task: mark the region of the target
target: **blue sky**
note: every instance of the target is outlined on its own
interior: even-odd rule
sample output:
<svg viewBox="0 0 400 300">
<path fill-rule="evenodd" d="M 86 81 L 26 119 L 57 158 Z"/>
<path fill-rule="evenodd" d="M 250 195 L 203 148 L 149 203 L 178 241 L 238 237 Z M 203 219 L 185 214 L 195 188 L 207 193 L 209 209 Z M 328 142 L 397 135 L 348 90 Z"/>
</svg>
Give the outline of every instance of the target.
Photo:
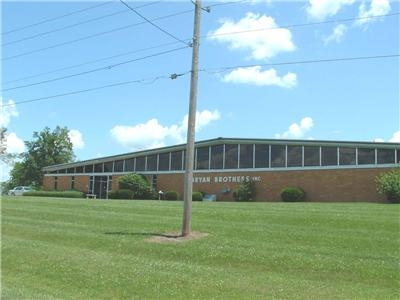
<svg viewBox="0 0 400 300">
<path fill-rule="evenodd" d="M 270 1 L 203 1 L 203 8 L 210 7 L 210 12 L 202 12 L 197 126 L 196 141 L 219 137 L 272 138 L 400 142 L 399 56 L 399 34 L 399 2 L 382 0 L 366 1 L 342 0 Z M 193 32 L 194 5 L 189 1 L 128 1 L 129 9 L 119 1 L 99 2 L 36 2 L 2 1 L 1 91 L 2 105 L 0 124 L 8 128 L 8 150 L 15 153 L 24 151 L 23 141 L 32 140 L 32 132 L 60 126 L 69 128 L 77 159 L 81 160 L 185 142 L 188 106 L 192 49 L 188 46 Z M 172 81 L 171 74 L 180 75 Z"/>
</svg>

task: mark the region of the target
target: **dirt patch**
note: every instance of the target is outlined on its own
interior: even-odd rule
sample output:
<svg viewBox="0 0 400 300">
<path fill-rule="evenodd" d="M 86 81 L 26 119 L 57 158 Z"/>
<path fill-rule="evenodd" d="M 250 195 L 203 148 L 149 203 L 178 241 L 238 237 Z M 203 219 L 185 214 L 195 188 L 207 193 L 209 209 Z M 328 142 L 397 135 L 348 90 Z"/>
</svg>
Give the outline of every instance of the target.
<svg viewBox="0 0 400 300">
<path fill-rule="evenodd" d="M 208 236 L 208 233 L 196 232 L 192 232 L 188 235 L 186 236 L 182 236 L 180 232 L 171 232 L 173 233 L 159 234 L 155 234 L 146 240 L 147 242 L 158 243 L 180 243 L 197 239 Z"/>
</svg>

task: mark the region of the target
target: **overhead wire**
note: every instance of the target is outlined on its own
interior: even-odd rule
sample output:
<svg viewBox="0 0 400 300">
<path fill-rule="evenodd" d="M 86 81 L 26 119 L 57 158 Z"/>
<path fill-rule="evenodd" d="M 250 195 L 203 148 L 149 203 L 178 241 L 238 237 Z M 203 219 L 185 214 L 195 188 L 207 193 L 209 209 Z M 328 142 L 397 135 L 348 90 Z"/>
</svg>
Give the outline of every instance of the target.
<svg viewBox="0 0 400 300">
<path fill-rule="evenodd" d="M 184 43 L 186 46 L 188 43 L 177 37 L 156 24 L 149 19 L 144 16 L 145 15 L 140 14 L 137 10 L 133 8 L 122 0 L 120 0 L 121 3 L 137 15 L 148 23 L 162 32 L 167 35 L 179 42 Z"/>
<path fill-rule="evenodd" d="M 382 15 L 363 17 L 347 18 L 345 19 L 329 20 L 318 22 L 304 23 L 281 26 L 271 27 L 267 27 L 255 29 L 232 32 L 221 33 L 217 34 L 210 34 L 201 36 L 201 38 L 209 37 L 215 37 L 227 35 L 241 34 L 260 31 L 281 29 L 286 28 L 286 29 L 291 28 L 319 25 L 332 23 L 347 22 L 358 20 L 376 18 L 395 16 L 400 14 L 400 11 L 395 13 Z M 46 47 L 33 50 L 26 52 L 3 58 L 2 57 L 2 61 L 4 61 L 40 52 L 73 43 L 96 37 L 106 34 L 122 30 L 143 24 L 148 21 L 144 21 L 142 22 L 136 23 L 116 28 L 110 30 L 87 36 L 73 40 L 64 42 Z M 191 9 L 168 15 L 159 17 L 152 20 L 154 21 L 179 15 L 194 11 Z M 178 41 L 186 44 L 189 44 L 183 40 Z M 189 38 L 186 40 L 192 40 Z"/>
<path fill-rule="evenodd" d="M 216 73 L 223 73 L 232 70 L 240 68 L 249 68 L 259 66 L 261 67 L 270 66 L 295 65 L 306 64 L 320 63 L 333 62 L 354 61 L 359 60 L 365 60 L 380 59 L 400 57 L 400 54 L 388 54 L 386 55 L 362 56 L 337 58 L 321 59 L 304 60 L 296 61 L 283 62 L 269 63 L 259 64 L 237 65 L 233 66 L 208 68 L 203 68 L 199 69 L 199 72 Z"/>
<path fill-rule="evenodd" d="M 150 81 L 148 82 L 153 83 L 162 78 L 174 79 L 192 72 L 188 71 L 181 74 L 173 74 L 168 76 L 164 75 L 149 78 L 127 81 L 114 83 L 91 88 L 67 92 L 58 94 L 25 100 L 20 101 L 9 104 L 1 105 L 4 107 L 14 105 L 18 105 L 51 99 L 71 95 L 83 93 L 97 90 L 130 84 L 137 83 L 145 84 L 145 81 Z M 261 64 L 262 66 L 271 65 L 286 65 L 319 63 L 332 62 L 339 62 L 361 60 L 380 59 L 384 59 L 398 57 L 400 56 L 400 54 L 390 54 L 386 55 L 364 56 L 351 57 L 326 59 L 285 62 L 265 64 Z M 218 68 L 211 69 L 202 68 L 198 70 L 202 72 L 219 73 L 227 71 L 227 70 L 242 67 L 250 67 L 256 65 L 238 66 L 233 66 Z"/>
<path fill-rule="evenodd" d="M 104 70 L 109 70 L 116 67 L 135 62 L 155 57 L 167 54 L 188 48 L 190 47 L 187 45 L 181 47 L 169 50 L 164 51 L 138 58 L 128 60 L 120 62 L 114 64 L 93 69 L 77 73 L 67 75 L 42 81 L 24 85 L 17 86 L 9 88 L 1 89 L 0 91 L 3 92 L 18 89 L 34 86 L 44 84 L 61 80 L 84 75 Z"/>
<path fill-rule="evenodd" d="M 39 22 L 27 25 L 17 28 L 3 32 L 2 31 L 2 35 L 6 35 L 15 32 L 19 31 L 36 26 L 41 25 L 45 23 L 57 20 L 63 18 L 86 11 L 90 10 L 106 5 L 113 3 L 115 1 L 107 1 L 92 6 L 65 14 L 60 16 L 54 17 L 40 21 Z"/>
<path fill-rule="evenodd" d="M 45 75 L 46 75 L 79 67 L 86 65 L 97 63 L 103 61 L 109 60 L 115 58 L 132 54 L 155 49 L 173 45 L 177 43 L 178 42 L 168 42 L 170 43 L 166 43 L 158 45 L 148 47 L 134 50 L 110 56 L 88 61 L 73 65 L 55 69 L 48 71 L 24 77 L 19 78 L 12 80 L 2 82 L 3 85 L 6 85 L 15 82 L 21 81 L 38 77 Z"/>
<path fill-rule="evenodd" d="M 210 37 L 215 37 L 228 35 L 243 34 L 253 32 L 271 30 L 282 29 L 286 29 L 300 27 L 319 25 L 334 23 L 338 23 L 349 22 L 359 20 L 378 18 L 395 16 L 400 15 L 400 12 L 396 12 L 388 14 L 371 16 L 363 17 L 358 17 L 341 19 L 321 21 L 319 22 L 314 22 L 294 24 L 288 25 L 283 25 L 272 27 L 266 27 L 254 29 L 244 30 L 243 31 L 227 32 L 215 34 L 210 34 L 201 36 L 201 38 Z"/>
<path fill-rule="evenodd" d="M 150 81 L 150 83 L 153 83 L 158 80 L 164 78 L 170 78 L 169 74 L 168 76 L 160 76 L 149 78 L 145 78 L 136 80 L 132 80 L 123 82 L 114 83 L 106 85 L 90 88 L 79 90 L 62 93 L 49 96 L 41 97 L 28 100 L 26 100 L 15 102 L 11 104 L 6 104 L 1 106 L 4 107 L 14 105 L 19 105 L 29 103 L 46 100 L 56 98 L 88 92 L 102 89 L 131 84 L 136 83 L 142 84 L 146 84 L 145 81 Z"/>
<path fill-rule="evenodd" d="M 348 19 L 331 20 L 320 22 L 309 23 L 295 24 L 289 25 L 270 28 L 265 28 L 250 30 L 243 31 L 233 32 L 203 36 L 202 38 L 209 37 L 214 37 L 222 35 L 240 34 L 245 33 L 264 30 L 269 30 L 282 28 L 301 27 L 301 26 L 316 25 L 331 23 L 357 20 L 369 18 L 386 17 L 390 16 L 399 15 L 400 13 L 395 13 L 376 16 L 366 17 L 346 18 Z M 154 46 L 156 47 L 151 47 L 139 50 L 116 55 L 101 59 L 82 63 L 83 64 L 79 64 L 62 68 L 47 72 L 37 74 L 17 79 L 9 81 L 3 82 L 3 84 L 7 84 L 18 81 L 22 80 L 29 79 L 48 74 L 76 67 L 105 60 L 114 58 L 120 56 L 126 55 L 130 53 L 133 53 L 149 49 L 153 49 L 158 46 Z M 241 2 L 232 1 L 234 2 L 226 2 L 220 4 L 224 4 L 239 3 Z M 248 0 L 244 0 L 243 2 L 248 2 Z M 159 47 L 161 47 L 168 44 L 164 44 Z M 187 10 L 182 13 L 188 12 Z"/>
<path fill-rule="evenodd" d="M 57 32 L 61 31 L 75 27 L 93 22 L 101 20 L 106 18 L 115 16 L 120 14 L 129 12 L 129 10 L 125 9 L 119 11 L 100 16 L 95 18 L 90 19 L 76 23 L 68 25 L 62 27 L 47 31 L 36 34 L 19 39 L 8 42 L 3 43 L 1 46 L 3 47 L 14 44 L 29 40 L 46 35 Z M 135 7 L 137 10 L 137 8 L 141 8 L 161 2 L 162 1 L 157 1 L 155 2 L 145 3 L 145 4 Z"/>
<path fill-rule="evenodd" d="M 101 32 L 87 36 L 72 40 L 68 41 L 37 49 L 25 52 L 10 56 L 2 58 L 2 61 L 6 61 L 12 59 L 36 53 L 55 48 L 78 42 L 92 38 L 111 33 L 118 31 L 123 30 L 136 26 L 141 25 L 146 23 L 146 21 L 136 23 L 116 28 L 106 31 Z M 193 9 L 189 10 L 181 11 L 180 12 L 174 13 L 164 16 L 158 17 L 152 20 L 153 21 L 173 17 L 187 13 L 193 11 Z"/>
</svg>

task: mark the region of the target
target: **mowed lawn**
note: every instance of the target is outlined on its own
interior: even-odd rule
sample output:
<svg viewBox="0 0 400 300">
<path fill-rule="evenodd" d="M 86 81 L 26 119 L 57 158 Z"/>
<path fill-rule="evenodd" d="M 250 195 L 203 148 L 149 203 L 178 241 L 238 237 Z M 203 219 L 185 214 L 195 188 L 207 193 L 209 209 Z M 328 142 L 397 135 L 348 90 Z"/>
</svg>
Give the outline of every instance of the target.
<svg viewBox="0 0 400 300">
<path fill-rule="evenodd" d="M 356 203 L 201 203 L 193 202 L 192 230 L 209 234 L 200 239 L 176 243 L 149 243 L 147 238 L 181 230 L 182 202 L 51 199 L 27 197 L 2 197 L 2 230 L 1 299 L 272 299 L 400 299 L 400 267 L 399 205 Z"/>
</svg>

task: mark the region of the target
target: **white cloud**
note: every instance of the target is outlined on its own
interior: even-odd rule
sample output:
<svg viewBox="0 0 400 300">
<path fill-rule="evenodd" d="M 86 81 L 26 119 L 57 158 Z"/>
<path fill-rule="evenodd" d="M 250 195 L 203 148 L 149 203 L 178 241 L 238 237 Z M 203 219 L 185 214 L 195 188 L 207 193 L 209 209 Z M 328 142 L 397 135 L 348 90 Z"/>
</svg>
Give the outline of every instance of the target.
<svg viewBox="0 0 400 300">
<path fill-rule="evenodd" d="M 280 78 L 277 72 L 274 68 L 267 70 L 262 71 L 260 66 L 252 66 L 254 67 L 240 68 L 236 69 L 231 72 L 223 77 L 223 81 L 227 82 L 247 84 L 252 84 L 260 86 L 269 86 L 273 85 L 286 88 L 294 88 L 297 84 L 297 75 L 290 72 Z"/>
<path fill-rule="evenodd" d="M 380 138 L 375 138 L 373 141 L 377 143 L 384 142 L 385 142 L 384 139 Z"/>
<path fill-rule="evenodd" d="M 388 141 L 388 142 L 395 143 L 400 143 L 400 130 L 395 132 L 394 132 L 392 136 Z M 385 139 L 381 138 L 376 138 L 372 141 L 377 142 L 385 142 Z"/>
<path fill-rule="evenodd" d="M 7 153 L 14 154 L 19 154 L 25 151 L 25 145 L 24 141 L 17 136 L 14 132 L 12 132 L 6 135 L 6 139 Z"/>
<path fill-rule="evenodd" d="M 393 134 L 392 138 L 388 141 L 391 143 L 400 143 L 400 130 L 398 131 L 397 131 L 394 133 Z"/>
<path fill-rule="evenodd" d="M 307 6 L 306 10 L 310 18 L 315 20 L 322 21 L 337 14 L 343 6 L 352 4 L 356 1 L 354 0 L 309 0 L 308 6 Z"/>
<path fill-rule="evenodd" d="M 188 116 L 186 115 L 180 123 L 167 126 L 160 124 L 158 120 L 154 118 L 144 123 L 132 126 L 120 125 L 114 126 L 110 131 L 113 138 L 120 144 L 132 150 L 138 150 L 154 148 L 165 146 L 170 138 L 175 143 L 183 143 L 186 137 Z M 200 130 L 211 122 L 220 119 L 220 113 L 216 110 L 212 112 L 204 109 L 202 112 L 196 112 L 196 131 Z"/>
<path fill-rule="evenodd" d="M 0 127 L 7 127 L 9 124 L 12 116 L 13 117 L 18 117 L 19 113 L 18 112 L 14 101 L 12 100 L 7 100 L 9 101 L 3 104 L 3 101 L 1 97 L 0 99 Z"/>
<path fill-rule="evenodd" d="M 69 131 L 68 135 L 72 144 L 74 149 L 80 149 L 84 148 L 85 145 L 82 134 L 79 130 L 77 130 L 73 129 Z"/>
<path fill-rule="evenodd" d="M 222 25 L 217 29 L 208 33 L 208 37 L 209 39 L 228 44 L 231 49 L 236 50 L 243 50 L 251 52 L 250 58 L 258 60 L 261 60 L 273 57 L 282 52 L 290 52 L 295 50 L 296 48 L 292 40 L 292 35 L 289 29 L 277 28 L 278 26 L 273 18 L 268 16 L 251 13 L 247 13 L 246 16 L 237 22 L 227 19 L 221 21 Z"/>
<path fill-rule="evenodd" d="M 304 137 L 305 133 L 306 133 L 310 130 L 311 130 L 314 125 L 313 119 L 310 117 L 304 117 L 300 122 L 300 124 L 294 123 L 290 125 L 287 131 L 286 131 L 282 134 L 275 134 L 276 139 L 277 138 L 287 138 L 292 139 L 290 138 L 296 139 Z"/>
<path fill-rule="evenodd" d="M 7 102 L 3 103 L 3 100 L 0 96 L 0 127 L 4 127 L 7 128 L 10 122 L 12 117 L 18 117 L 19 115 L 14 101 L 10 99 Z M 25 151 L 25 145 L 24 141 L 17 136 L 16 133 L 6 131 L 6 148 L 7 153 L 14 154 L 19 154 Z"/>
<path fill-rule="evenodd" d="M 392 137 L 393 138 L 389 139 L 389 142 L 398 143 L 400 143 L 400 130 L 396 132 L 395 132 Z"/>
<path fill-rule="evenodd" d="M 360 26 L 372 22 L 376 21 L 378 18 L 370 18 L 373 17 L 388 14 L 391 9 L 390 5 L 389 0 L 372 0 L 372 2 L 370 2 L 370 6 L 368 10 L 365 1 L 363 1 L 359 7 L 359 13 L 358 17 L 363 19 L 356 20 L 355 24 Z"/>
<path fill-rule="evenodd" d="M 331 35 L 330 35 L 324 39 L 325 45 L 331 42 L 335 42 L 338 43 L 342 41 L 343 37 L 347 31 L 347 26 L 343 24 L 338 24 L 340 25 L 335 26 Z"/>
</svg>

